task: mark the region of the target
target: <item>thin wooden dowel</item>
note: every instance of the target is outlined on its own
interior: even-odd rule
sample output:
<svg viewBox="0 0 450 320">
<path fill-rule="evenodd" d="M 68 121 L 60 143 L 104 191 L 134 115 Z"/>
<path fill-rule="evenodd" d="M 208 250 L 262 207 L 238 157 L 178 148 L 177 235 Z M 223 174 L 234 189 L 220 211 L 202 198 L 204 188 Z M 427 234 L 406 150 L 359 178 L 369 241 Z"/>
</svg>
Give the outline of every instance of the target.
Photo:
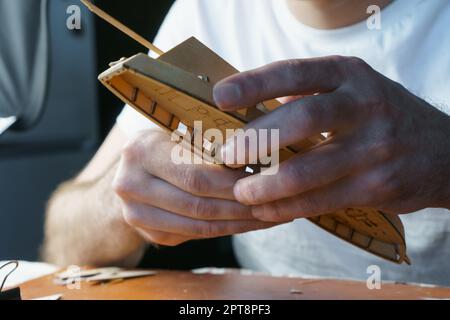
<svg viewBox="0 0 450 320">
<path fill-rule="evenodd" d="M 135 32 L 113 17 L 108 14 L 104 11 L 96 6 L 89 0 L 81 0 L 82 3 L 92 12 L 109 23 L 141 44 L 145 47 L 161 56 L 164 52 L 158 48 L 149 41 Z"/>
</svg>

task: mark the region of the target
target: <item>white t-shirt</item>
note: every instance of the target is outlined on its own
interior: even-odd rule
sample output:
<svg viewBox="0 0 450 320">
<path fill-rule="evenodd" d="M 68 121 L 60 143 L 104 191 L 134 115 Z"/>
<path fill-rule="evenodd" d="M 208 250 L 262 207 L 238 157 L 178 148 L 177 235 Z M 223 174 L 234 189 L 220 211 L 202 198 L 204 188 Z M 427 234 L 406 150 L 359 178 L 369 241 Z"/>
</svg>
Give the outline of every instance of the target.
<svg viewBox="0 0 450 320">
<path fill-rule="evenodd" d="M 448 31 L 450 19 L 450 0 L 397 0 L 381 11 L 381 30 L 369 30 L 365 21 L 348 27 L 332 30 L 317 30 L 302 24 L 293 16 L 283 0 L 178 0 L 172 8 L 158 34 L 155 44 L 166 51 L 193 35 L 241 71 L 251 69 L 278 60 L 294 58 L 305 58 L 338 54 L 362 58 L 379 72 L 403 85 L 438 108 L 450 113 L 450 35 Z M 445 209 L 426 209 L 418 213 L 402 216 L 405 227 L 408 252 L 413 264 L 400 266 L 383 260 L 350 245 L 318 228 L 305 219 L 267 230 L 252 232 L 234 237 L 234 246 L 238 258 L 243 267 L 280 274 L 311 275 L 367 279 L 367 266 L 380 265 L 382 280 L 389 280 L 440 284 L 450 286 L 450 211 Z M 149 128 L 152 124 L 129 107 L 126 107 L 117 120 L 119 127 L 129 135 L 139 130 Z"/>
</svg>

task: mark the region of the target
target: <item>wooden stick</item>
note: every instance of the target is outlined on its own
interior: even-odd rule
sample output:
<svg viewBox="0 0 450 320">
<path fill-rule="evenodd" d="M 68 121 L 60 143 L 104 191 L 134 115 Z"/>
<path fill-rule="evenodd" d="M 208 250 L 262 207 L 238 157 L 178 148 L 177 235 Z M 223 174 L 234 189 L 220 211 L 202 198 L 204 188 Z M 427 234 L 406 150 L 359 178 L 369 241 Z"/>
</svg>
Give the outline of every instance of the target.
<svg viewBox="0 0 450 320">
<path fill-rule="evenodd" d="M 150 42 L 129 28 L 119 21 L 102 10 L 96 6 L 89 0 L 81 0 L 82 3 L 92 12 L 112 25 L 121 31 L 126 34 L 139 43 L 150 50 L 160 55 L 165 53 Z"/>
</svg>

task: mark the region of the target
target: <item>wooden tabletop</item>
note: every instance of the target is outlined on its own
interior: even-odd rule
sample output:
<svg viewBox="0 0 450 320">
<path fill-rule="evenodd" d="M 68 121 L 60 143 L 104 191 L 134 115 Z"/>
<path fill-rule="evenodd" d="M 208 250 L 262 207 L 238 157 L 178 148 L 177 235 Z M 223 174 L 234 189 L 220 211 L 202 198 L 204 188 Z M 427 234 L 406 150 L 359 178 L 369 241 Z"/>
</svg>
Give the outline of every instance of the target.
<svg viewBox="0 0 450 320">
<path fill-rule="evenodd" d="M 81 289 L 69 289 L 65 286 L 55 285 L 53 275 L 47 276 L 26 283 L 21 286 L 22 299 L 31 299 L 58 294 L 62 294 L 62 299 L 67 300 L 131 300 L 246 300 L 279 299 L 398 299 L 450 299 L 450 288 L 387 283 L 383 283 L 380 290 L 369 290 L 365 282 L 323 279 L 310 279 L 279 277 L 275 277 L 264 275 L 246 275 L 239 272 L 232 272 L 218 275 L 214 274 L 195 274 L 191 272 L 171 271 L 158 271 L 155 275 L 137 279 L 130 279 L 115 283 L 97 284 L 81 283 Z"/>
</svg>

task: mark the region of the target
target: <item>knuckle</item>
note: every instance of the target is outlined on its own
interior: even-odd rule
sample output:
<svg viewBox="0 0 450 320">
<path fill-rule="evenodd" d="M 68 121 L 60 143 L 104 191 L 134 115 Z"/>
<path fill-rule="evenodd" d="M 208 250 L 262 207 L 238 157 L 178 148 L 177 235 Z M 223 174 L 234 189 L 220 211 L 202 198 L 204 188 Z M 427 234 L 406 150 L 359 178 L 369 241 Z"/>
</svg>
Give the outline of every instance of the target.
<svg viewBox="0 0 450 320">
<path fill-rule="evenodd" d="M 168 136 L 162 131 L 159 129 L 151 129 L 147 130 L 144 130 L 140 132 L 136 135 L 135 140 L 145 142 L 145 144 L 149 144 L 150 145 L 154 143 L 154 142 L 158 142 L 168 140 Z"/>
<path fill-rule="evenodd" d="M 191 203 L 191 211 L 194 218 L 199 219 L 208 219 L 213 218 L 214 215 L 216 211 L 215 207 L 209 200 L 200 198 L 195 198 Z"/>
<path fill-rule="evenodd" d="M 293 72 L 291 71 L 297 72 L 301 67 L 303 63 L 304 62 L 300 59 L 288 59 L 284 61 L 282 61 L 274 62 L 274 64 L 277 68 L 281 69 L 286 72 Z"/>
<path fill-rule="evenodd" d="M 344 56 L 340 55 L 331 55 L 328 59 L 330 62 L 338 64 L 342 63 L 348 60 L 349 57 Z"/>
<path fill-rule="evenodd" d="M 365 181 L 367 187 L 369 191 L 373 194 L 381 196 L 384 200 L 399 195 L 401 192 L 401 185 L 400 181 L 397 176 L 391 169 L 383 168 L 376 171 L 368 176 Z"/>
<path fill-rule="evenodd" d="M 199 229 L 199 235 L 204 238 L 212 238 L 217 237 L 220 233 L 220 231 L 218 227 L 215 223 L 209 222 L 205 222 L 207 223 L 203 223 L 201 227 Z"/>
<path fill-rule="evenodd" d="M 124 199 L 132 198 L 134 196 L 143 196 L 149 200 L 152 199 L 151 195 L 146 192 L 147 188 L 151 189 L 152 185 L 155 181 L 151 175 L 143 175 L 139 172 L 122 166 L 120 166 L 115 175 L 112 182 L 112 189 L 115 194 L 121 198 Z"/>
<path fill-rule="evenodd" d="M 142 138 L 142 133 L 139 133 L 139 134 L 130 140 L 125 146 L 122 150 L 122 159 L 126 161 L 126 162 L 131 161 L 133 162 L 139 158 L 141 154 L 142 145 L 142 141 L 141 136 Z"/>
<path fill-rule="evenodd" d="M 147 154 L 151 154 L 154 149 L 159 147 L 157 142 L 161 142 L 164 138 L 168 138 L 164 134 L 158 130 L 151 129 L 138 132 L 125 146 L 122 150 L 122 158 L 126 161 L 130 161 L 134 162 L 140 159 L 143 155 Z"/>
<path fill-rule="evenodd" d="M 209 189 L 210 184 L 206 176 L 200 169 L 198 166 L 191 166 L 183 172 L 181 178 L 181 182 L 185 189 L 192 194 L 203 195 L 207 193 Z"/>
<path fill-rule="evenodd" d="M 133 227 L 137 227 L 141 225 L 141 216 L 139 212 L 139 211 L 134 209 L 129 206 L 125 205 L 123 210 L 122 213 L 123 218 L 125 222 L 129 225 Z"/>
<path fill-rule="evenodd" d="M 343 57 L 335 57 L 335 63 L 337 71 L 344 77 L 352 79 L 351 83 L 359 86 L 363 83 L 370 81 L 371 77 L 366 76 L 371 72 L 371 67 L 362 59 L 357 57 L 351 56 L 345 56 Z M 364 82 L 358 81 L 363 78 Z"/>
<path fill-rule="evenodd" d="M 349 57 L 338 55 L 332 55 L 327 58 L 331 67 L 335 70 L 338 71 L 343 71 L 346 69 L 342 67 L 346 65 L 349 59 Z"/>
<path fill-rule="evenodd" d="M 138 139 L 136 143 L 140 146 L 140 150 L 145 155 L 150 155 L 152 154 L 160 148 L 162 142 L 163 143 L 167 141 L 168 137 L 164 132 L 160 132 L 159 130 L 151 129 L 152 130 L 147 130 L 142 132 L 141 135 L 138 135 L 137 138 Z"/>
<path fill-rule="evenodd" d="M 116 195 L 123 199 L 128 197 L 131 193 L 133 193 L 134 188 L 131 179 L 126 176 L 128 175 L 122 174 L 118 174 L 114 179 L 112 185 L 112 187 Z"/>
<path fill-rule="evenodd" d="M 201 198 L 195 198 L 191 200 L 186 200 L 184 204 L 183 202 L 183 207 L 185 207 L 187 212 L 190 213 L 191 217 L 195 219 L 198 219 L 199 213 L 198 215 L 199 209 L 199 207 L 202 205 L 199 203 L 201 200 Z"/>
<path fill-rule="evenodd" d="M 370 70 L 370 66 L 362 59 L 358 57 L 352 56 L 345 58 L 346 62 L 346 63 L 351 70 L 366 71 Z"/>
<path fill-rule="evenodd" d="M 327 58 L 329 62 L 330 67 L 334 69 L 333 70 L 341 75 L 345 75 L 352 74 L 354 73 L 354 69 L 352 69 L 351 64 L 352 57 L 337 55 L 333 55 Z"/>
</svg>

